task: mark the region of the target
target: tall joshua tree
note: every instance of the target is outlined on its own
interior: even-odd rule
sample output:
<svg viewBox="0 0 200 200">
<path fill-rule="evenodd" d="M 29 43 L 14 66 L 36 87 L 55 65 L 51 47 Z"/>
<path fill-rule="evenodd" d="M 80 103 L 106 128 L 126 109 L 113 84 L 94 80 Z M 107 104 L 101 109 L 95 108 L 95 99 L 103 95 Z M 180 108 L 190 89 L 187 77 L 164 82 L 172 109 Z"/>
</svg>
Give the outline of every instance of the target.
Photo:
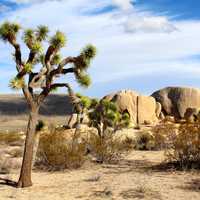
<svg viewBox="0 0 200 200">
<path fill-rule="evenodd" d="M 10 86 L 14 89 L 21 89 L 29 106 L 30 112 L 26 135 L 24 154 L 23 159 L 20 176 L 16 187 L 28 187 L 32 185 L 31 176 L 34 139 L 38 118 L 38 114 L 40 106 L 52 90 L 63 87 L 67 88 L 70 95 L 74 97 L 73 92 L 68 82 L 61 83 L 56 82 L 55 78 L 68 74 L 73 74 L 80 85 L 86 87 L 90 85 L 90 78 L 86 71 L 89 66 L 91 61 L 96 55 L 96 50 L 94 46 L 90 45 L 86 46 L 77 57 L 67 57 L 62 60 L 59 53 L 66 43 L 66 37 L 62 32 L 58 31 L 52 37 L 48 38 L 48 27 L 44 26 L 39 26 L 35 29 L 28 29 L 23 31 L 23 36 L 22 38 L 29 51 L 27 61 L 22 58 L 20 45 L 17 41 L 17 36 L 22 29 L 20 25 L 14 23 L 6 22 L 0 26 L 0 38 L 5 42 L 7 42 L 15 48 L 14 58 L 17 72 L 15 77 L 10 82 Z M 44 53 L 43 49 L 44 41 L 48 42 L 48 48 Z M 35 72 L 33 68 L 37 65 L 38 70 L 38 63 L 41 66 L 40 71 Z"/>
</svg>

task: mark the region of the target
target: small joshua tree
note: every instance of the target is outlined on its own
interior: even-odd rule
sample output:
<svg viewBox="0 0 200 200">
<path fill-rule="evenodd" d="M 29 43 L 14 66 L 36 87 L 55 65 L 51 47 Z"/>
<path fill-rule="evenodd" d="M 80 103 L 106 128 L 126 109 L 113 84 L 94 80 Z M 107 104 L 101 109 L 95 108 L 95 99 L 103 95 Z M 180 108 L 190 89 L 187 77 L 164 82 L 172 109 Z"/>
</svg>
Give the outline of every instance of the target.
<svg viewBox="0 0 200 200">
<path fill-rule="evenodd" d="M 115 140 L 115 135 L 114 135 L 116 131 L 124 127 L 128 127 L 129 125 L 130 117 L 128 113 L 121 113 L 118 109 L 115 103 L 111 102 L 107 100 L 101 100 L 100 102 L 96 104 L 93 109 L 89 110 L 89 113 L 88 113 L 90 121 L 90 126 L 96 128 L 98 132 L 98 135 L 94 134 L 93 133 L 90 137 L 89 152 L 93 152 L 93 153 L 97 159 L 97 162 L 103 163 L 104 162 L 110 162 L 117 161 L 119 156 L 120 146 L 116 139 Z"/>
<path fill-rule="evenodd" d="M 111 102 L 107 100 L 103 100 L 98 103 L 95 105 L 94 103 L 94 109 L 91 110 L 88 114 L 90 121 L 90 125 L 96 128 L 97 128 L 99 137 L 104 137 L 105 132 L 108 128 L 112 128 L 115 133 L 118 129 L 125 127 L 128 127 L 130 123 L 130 117 L 128 113 L 121 113 L 118 109 L 115 103 Z"/>
<path fill-rule="evenodd" d="M 71 97 L 75 97 L 69 83 L 59 83 L 55 82 L 55 78 L 67 74 L 74 74 L 77 81 L 80 85 L 86 87 L 90 85 L 90 78 L 86 71 L 90 64 L 91 60 L 95 57 L 96 49 L 91 45 L 86 46 L 77 57 L 67 57 L 62 60 L 59 53 L 62 47 L 64 47 L 66 43 L 66 37 L 62 32 L 58 31 L 50 38 L 48 38 L 48 28 L 45 26 L 39 26 L 35 29 L 28 29 L 23 32 L 23 40 L 29 51 L 29 55 L 26 61 L 22 58 L 20 45 L 17 41 L 17 36 L 20 30 L 22 29 L 20 25 L 13 23 L 5 22 L 0 27 L 0 38 L 5 42 L 7 42 L 13 46 L 15 51 L 14 56 L 14 61 L 15 59 L 17 73 L 14 79 L 10 80 L 10 86 L 14 89 L 20 89 L 22 90 L 30 109 L 30 113 L 26 136 L 24 153 L 22 166 L 20 176 L 17 185 L 19 187 L 27 187 L 32 185 L 31 176 L 34 139 L 38 118 L 38 114 L 40 106 L 51 91 L 61 87 L 67 88 Z M 44 54 L 43 52 L 43 42 L 48 41 L 49 46 Z M 34 67 L 40 63 L 41 69 L 37 72 L 34 71 Z M 66 67 L 69 63 L 71 67 Z M 39 90 L 35 91 L 37 87 Z"/>
<path fill-rule="evenodd" d="M 90 98 L 86 96 L 80 95 L 82 94 L 77 93 L 76 95 L 77 99 L 76 103 L 74 105 L 75 111 L 77 114 L 77 120 L 76 124 L 78 124 L 82 123 L 84 116 L 87 116 L 91 110 L 95 108 L 95 107 L 98 103 L 99 102 L 98 99 L 94 98 Z"/>
</svg>

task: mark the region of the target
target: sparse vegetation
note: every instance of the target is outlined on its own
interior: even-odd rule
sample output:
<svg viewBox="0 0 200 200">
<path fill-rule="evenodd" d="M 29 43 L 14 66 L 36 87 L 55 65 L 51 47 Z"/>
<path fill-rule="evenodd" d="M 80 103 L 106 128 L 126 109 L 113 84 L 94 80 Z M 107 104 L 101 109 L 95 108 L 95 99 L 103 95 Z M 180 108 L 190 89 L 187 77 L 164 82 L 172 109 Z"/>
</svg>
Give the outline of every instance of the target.
<svg viewBox="0 0 200 200">
<path fill-rule="evenodd" d="M 166 151 L 166 154 L 168 161 L 173 162 L 177 162 L 181 168 L 185 169 L 192 168 L 199 168 L 200 170 L 200 124 L 198 123 L 187 123 L 181 125 L 178 130 L 178 134 L 176 136 L 171 142 L 171 148 Z"/>
<path fill-rule="evenodd" d="M 79 137 L 79 133 L 74 133 L 72 138 L 66 138 L 66 136 L 67 135 L 63 134 L 63 131 L 59 131 L 55 129 L 54 128 L 51 132 L 42 134 L 40 140 L 37 156 L 36 166 L 40 168 L 44 168 L 48 170 L 62 170 L 68 168 L 77 168 L 81 167 L 85 160 L 85 154 L 86 146 L 85 142 L 80 142 Z"/>
<path fill-rule="evenodd" d="M 4 144 L 11 145 L 17 142 L 17 143 L 22 142 L 23 142 L 21 135 L 19 133 L 11 132 L 13 133 L 9 132 L 7 133 L 0 133 L 0 144 Z"/>
<path fill-rule="evenodd" d="M 151 132 L 147 131 L 140 131 L 136 138 L 136 142 L 135 149 L 140 150 L 151 150 L 155 149 L 155 141 L 153 135 L 152 136 Z"/>
</svg>

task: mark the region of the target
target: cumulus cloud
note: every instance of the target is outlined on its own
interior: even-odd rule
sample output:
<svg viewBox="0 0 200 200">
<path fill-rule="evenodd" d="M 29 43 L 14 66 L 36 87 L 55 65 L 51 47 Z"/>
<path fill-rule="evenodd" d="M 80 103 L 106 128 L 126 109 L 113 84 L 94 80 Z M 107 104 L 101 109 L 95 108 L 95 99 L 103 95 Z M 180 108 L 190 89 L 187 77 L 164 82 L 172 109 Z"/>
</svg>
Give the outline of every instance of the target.
<svg viewBox="0 0 200 200">
<path fill-rule="evenodd" d="M 130 33 L 142 32 L 145 33 L 152 33 L 157 32 L 170 33 L 177 30 L 177 28 L 171 23 L 169 21 L 166 17 L 150 17 L 152 16 L 146 17 L 142 17 L 137 16 L 129 18 L 125 24 L 125 30 Z"/>
<path fill-rule="evenodd" d="M 133 6 L 133 5 L 131 0 L 112 0 L 113 4 L 124 10 L 128 10 L 134 7 Z"/>
</svg>

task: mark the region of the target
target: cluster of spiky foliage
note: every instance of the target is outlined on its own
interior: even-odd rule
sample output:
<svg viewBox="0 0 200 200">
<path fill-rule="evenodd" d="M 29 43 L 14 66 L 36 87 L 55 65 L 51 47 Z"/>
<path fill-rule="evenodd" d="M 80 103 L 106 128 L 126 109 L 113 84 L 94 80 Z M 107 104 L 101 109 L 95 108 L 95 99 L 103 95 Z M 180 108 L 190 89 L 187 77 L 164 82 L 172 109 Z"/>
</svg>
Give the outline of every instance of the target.
<svg viewBox="0 0 200 200">
<path fill-rule="evenodd" d="M 75 64 L 76 69 L 78 69 L 79 73 L 77 73 L 76 77 L 78 84 L 84 87 L 88 87 L 91 83 L 91 80 L 89 75 L 85 73 L 88 68 L 90 65 L 91 61 L 96 55 L 96 51 L 97 51 L 95 47 L 94 46 L 89 44 L 81 51 L 80 56 L 79 56 L 74 64 Z"/>
<path fill-rule="evenodd" d="M 46 54 L 43 54 L 42 42 L 46 40 L 48 36 L 48 31 L 49 33 L 48 27 L 44 26 L 39 26 L 35 29 L 26 29 L 23 34 L 22 38 L 27 47 L 30 49 L 30 53 L 29 57 L 28 62 L 18 63 L 21 68 L 23 63 L 23 72 L 17 77 L 20 78 L 27 74 L 31 74 L 33 69 L 34 65 L 38 64 L 42 64 L 44 68 L 47 64 L 48 58 L 51 66 L 59 65 L 61 62 L 61 57 L 59 53 L 60 49 L 65 46 L 67 40 L 64 33 L 57 31 L 54 36 L 49 39 L 49 45 L 50 45 Z M 73 62 L 75 71 L 75 77 L 77 82 L 80 86 L 87 87 L 91 84 L 91 80 L 87 70 L 90 65 L 91 61 L 96 55 L 96 49 L 93 45 L 89 44 L 84 48 L 82 49 L 79 56 L 75 57 Z M 0 26 L 0 38 L 5 41 L 9 41 L 12 45 L 16 44 L 16 36 L 20 29 L 20 25 L 13 23 L 6 22 Z M 17 89 L 21 89 L 20 80 L 16 78 L 11 81 L 11 87 Z M 16 56 L 14 53 L 14 58 L 16 62 Z M 21 47 L 18 45 L 19 49 Z M 57 88 L 52 88 L 55 89 Z"/>
<path fill-rule="evenodd" d="M 54 55 L 51 61 L 51 65 L 58 65 L 61 61 L 61 55 L 57 53 L 57 54 Z"/>
<path fill-rule="evenodd" d="M 81 53 L 78 60 L 77 60 L 75 64 L 78 69 L 83 70 L 87 69 L 89 66 L 92 58 L 93 59 L 96 55 L 97 50 L 96 49 L 93 45 L 89 44 L 81 51 Z"/>
<path fill-rule="evenodd" d="M 95 108 L 96 106 L 99 102 L 99 100 L 95 98 L 89 98 L 88 96 L 84 96 L 78 93 L 75 95 L 80 99 L 80 103 L 83 109 L 85 109 L 89 111 L 91 109 Z"/>
<path fill-rule="evenodd" d="M 44 26 L 38 26 L 36 30 L 30 29 L 25 30 L 23 36 L 24 43 L 28 46 L 29 49 L 36 53 L 41 53 L 42 51 L 42 46 L 41 42 L 46 40 L 48 35 L 48 27 Z"/>
<path fill-rule="evenodd" d="M 67 41 L 65 34 L 59 31 L 57 31 L 55 35 L 50 39 L 50 45 L 56 49 L 60 49 L 60 48 L 64 47 Z"/>
<path fill-rule="evenodd" d="M 34 66 L 30 63 L 26 63 L 24 66 L 24 71 L 25 69 L 26 73 L 30 73 L 32 71 L 33 67 Z"/>
<path fill-rule="evenodd" d="M 11 41 L 16 40 L 16 36 L 18 33 L 21 27 L 18 25 L 19 24 L 6 22 L 2 24 L 0 28 L 0 37 L 4 42 L 5 40 L 5 42 L 9 40 Z"/>
<path fill-rule="evenodd" d="M 23 78 L 18 78 L 16 77 L 10 80 L 10 85 L 9 83 L 10 88 L 17 90 L 22 89 L 25 83 Z"/>
<path fill-rule="evenodd" d="M 77 74 L 76 78 L 79 85 L 86 88 L 90 85 L 91 85 L 91 79 L 89 75 L 85 73 L 79 73 L 81 74 Z"/>
<path fill-rule="evenodd" d="M 121 113 L 118 109 L 115 103 L 112 102 L 104 99 L 105 100 L 101 100 L 89 113 L 89 117 L 91 124 L 91 126 L 93 126 L 99 129 L 99 130 L 101 129 L 101 135 L 105 133 L 103 132 L 108 128 L 110 127 L 114 129 L 115 130 L 120 129 L 118 128 L 128 127 L 130 123 L 130 117 L 128 113 Z M 102 123 L 103 124 L 103 128 L 101 128 Z"/>
</svg>

